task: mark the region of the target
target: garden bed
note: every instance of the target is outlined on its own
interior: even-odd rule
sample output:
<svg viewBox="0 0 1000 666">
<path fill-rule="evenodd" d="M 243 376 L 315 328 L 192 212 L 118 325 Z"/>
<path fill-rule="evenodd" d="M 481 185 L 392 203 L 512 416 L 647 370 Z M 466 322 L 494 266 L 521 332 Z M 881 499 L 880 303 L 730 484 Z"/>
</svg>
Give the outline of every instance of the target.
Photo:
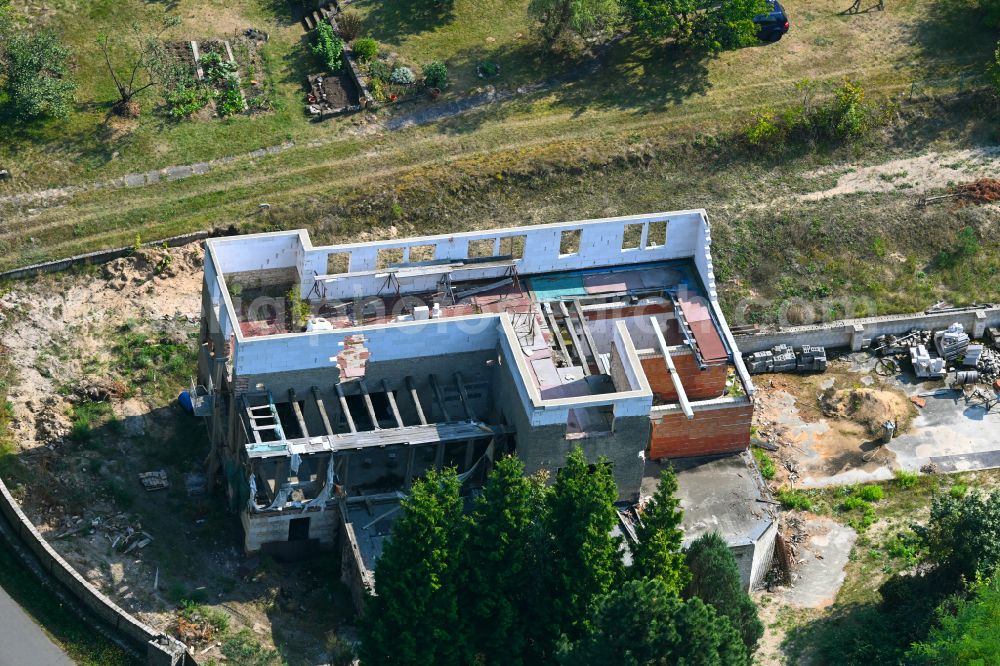
<svg viewBox="0 0 1000 666">
<path fill-rule="evenodd" d="M 361 109 L 358 89 L 349 75 L 345 71 L 339 74 L 309 75 L 309 84 L 310 90 L 307 109 L 311 115 L 322 119 L 329 116 Z"/>
</svg>

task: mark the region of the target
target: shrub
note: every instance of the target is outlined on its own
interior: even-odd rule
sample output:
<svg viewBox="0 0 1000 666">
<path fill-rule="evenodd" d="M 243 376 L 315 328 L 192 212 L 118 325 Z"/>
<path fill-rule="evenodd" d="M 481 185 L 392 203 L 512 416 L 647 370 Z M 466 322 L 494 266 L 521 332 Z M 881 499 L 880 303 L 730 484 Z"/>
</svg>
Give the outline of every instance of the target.
<svg viewBox="0 0 1000 666">
<path fill-rule="evenodd" d="M 379 60 L 372 60 L 367 67 L 368 73 L 371 79 L 378 80 L 384 82 L 389 82 L 392 74 L 392 70 L 387 62 Z"/>
<path fill-rule="evenodd" d="M 373 38 L 363 38 L 354 40 L 352 47 L 355 56 L 358 62 L 365 63 L 369 62 L 375 59 L 378 53 L 378 43 Z"/>
<path fill-rule="evenodd" d="M 899 488 L 908 489 L 915 485 L 918 479 L 918 475 L 916 473 L 908 472 L 904 470 L 897 470 L 894 472 L 896 484 Z"/>
<path fill-rule="evenodd" d="M 810 511 L 812 508 L 812 503 L 809 497 L 799 491 L 788 489 L 783 489 L 778 491 L 777 495 L 777 499 L 785 509 L 805 511 Z"/>
<path fill-rule="evenodd" d="M 949 495 L 956 499 L 962 499 L 967 493 L 969 487 L 965 484 L 961 483 L 957 483 L 949 489 Z"/>
<path fill-rule="evenodd" d="M 492 78 L 498 76 L 500 72 L 500 68 L 499 64 L 493 61 L 483 61 L 478 64 L 477 69 L 477 73 L 484 78 Z"/>
<path fill-rule="evenodd" d="M 865 485 L 858 490 L 856 494 L 861 499 L 869 502 L 873 502 L 882 500 L 884 496 L 882 488 L 876 485 Z"/>
<path fill-rule="evenodd" d="M 764 479 L 769 480 L 773 479 L 776 473 L 776 469 L 773 461 L 762 449 L 754 448 L 753 453 L 754 457 L 756 460 L 761 474 Z"/>
<path fill-rule="evenodd" d="M 339 72 L 343 66 L 343 53 L 344 43 L 342 39 L 334 33 L 332 27 L 327 23 L 320 23 L 314 33 L 314 43 L 311 50 L 320 60 L 323 66 L 331 72 Z"/>
<path fill-rule="evenodd" d="M 446 65 L 440 61 L 435 61 L 425 66 L 423 71 L 424 75 L 424 84 L 431 88 L 445 89 L 449 83 L 448 70 Z"/>
<path fill-rule="evenodd" d="M 393 70 L 389 78 L 389 81 L 394 84 L 403 85 L 410 85 L 416 82 L 416 78 L 412 70 L 409 67 L 401 66 Z"/>
<path fill-rule="evenodd" d="M 355 10 L 347 10 L 338 15 L 336 19 L 339 33 L 342 39 L 346 41 L 353 41 L 361 34 L 363 21 L 360 13 Z"/>
<path fill-rule="evenodd" d="M 744 136 L 751 145 L 759 145 L 777 139 L 781 133 L 781 130 L 775 121 L 774 112 L 769 109 L 757 109 L 751 112 L 751 122 L 744 130 Z"/>
</svg>

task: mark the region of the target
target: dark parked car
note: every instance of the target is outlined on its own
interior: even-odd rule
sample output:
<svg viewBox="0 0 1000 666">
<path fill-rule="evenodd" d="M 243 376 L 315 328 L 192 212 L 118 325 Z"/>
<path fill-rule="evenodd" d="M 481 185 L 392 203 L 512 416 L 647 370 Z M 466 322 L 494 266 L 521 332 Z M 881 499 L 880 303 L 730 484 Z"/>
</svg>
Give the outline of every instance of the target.
<svg viewBox="0 0 1000 666">
<path fill-rule="evenodd" d="M 758 31 L 757 35 L 759 40 L 770 42 L 778 41 L 789 30 L 789 22 L 784 9 L 780 3 L 776 0 L 767 0 L 771 10 L 768 13 L 755 16 L 753 20 L 758 26 Z"/>
</svg>

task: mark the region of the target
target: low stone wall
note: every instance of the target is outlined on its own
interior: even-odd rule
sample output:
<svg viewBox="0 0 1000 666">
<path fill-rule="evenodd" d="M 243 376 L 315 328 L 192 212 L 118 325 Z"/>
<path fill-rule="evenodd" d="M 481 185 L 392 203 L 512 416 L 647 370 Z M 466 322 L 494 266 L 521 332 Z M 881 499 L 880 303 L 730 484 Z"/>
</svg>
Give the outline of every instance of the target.
<svg viewBox="0 0 1000 666">
<path fill-rule="evenodd" d="M 74 598 L 142 652 L 146 653 L 146 663 L 152 666 L 196 666 L 195 660 L 181 643 L 139 621 L 96 589 L 56 552 L 33 526 L 9 491 L 0 479 L 0 511 L 11 525 L 17 536 L 35 556 L 46 573 L 63 585 Z"/>
<path fill-rule="evenodd" d="M 942 312 L 920 313 L 845 320 L 820 325 L 789 327 L 774 331 L 734 336 L 740 352 L 746 354 L 768 350 L 779 344 L 786 344 L 796 347 L 804 345 L 816 345 L 831 348 L 848 348 L 854 351 L 859 351 L 869 346 L 874 339 L 882 335 L 907 333 L 914 329 L 933 330 L 942 330 L 954 323 L 960 323 L 973 338 L 982 338 L 987 328 L 1000 326 L 1000 307 L 990 306 L 947 310 Z"/>
</svg>

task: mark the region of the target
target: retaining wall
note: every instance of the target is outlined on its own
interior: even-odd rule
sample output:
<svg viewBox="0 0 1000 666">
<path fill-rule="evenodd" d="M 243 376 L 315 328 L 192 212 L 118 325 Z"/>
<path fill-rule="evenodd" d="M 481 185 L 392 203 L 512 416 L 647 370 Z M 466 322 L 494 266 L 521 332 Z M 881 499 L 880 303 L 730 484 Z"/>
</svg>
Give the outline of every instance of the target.
<svg viewBox="0 0 1000 666">
<path fill-rule="evenodd" d="M 17 279 L 42 274 L 62 271 L 76 266 L 103 263 L 134 253 L 134 246 L 113 249 L 98 251 L 74 256 L 63 259 L 30 265 L 25 267 L 14 269 L 0 273 L 0 280 Z M 177 247 L 223 234 L 213 231 L 200 231 L 151 242 L 143 243 L 143 247 L 160 247 L 164 245 L 171 247 Z"/>
<path fill-rule="evenodd" d="M 854 351 L 859 351 L 869 346 L 874 339 L 881 335 L 907 333 L 914 329 L 942 330 L 954 323 L 960 323 L 973 338 L 982 338 L 987 328 L 1000 326 L 1000 306 L 982 306 L 929 313 L 885 316 L 845 320 L 819 325 L 788 327 L 776 331 L 734 336 L 740 352 L 746 354 L 768 350 L 774 346 L 782 343 L 798 347 L 808 344 L 834 348 L 848 348 Z"/>
<path fill-rule="evenodd" d="M 152 666 L 196 666 L 195 660 L 187 651 L 184 645 L 139 621 L 96 589 L 56 552 L 41 535 L 22 511 L 4 483 L 0 479 L 0 510 L 20 539 L 37 558 L 45 572 L 63 585 L 75 599 L 146 654 L 146 663 Z"/>
</svg>

